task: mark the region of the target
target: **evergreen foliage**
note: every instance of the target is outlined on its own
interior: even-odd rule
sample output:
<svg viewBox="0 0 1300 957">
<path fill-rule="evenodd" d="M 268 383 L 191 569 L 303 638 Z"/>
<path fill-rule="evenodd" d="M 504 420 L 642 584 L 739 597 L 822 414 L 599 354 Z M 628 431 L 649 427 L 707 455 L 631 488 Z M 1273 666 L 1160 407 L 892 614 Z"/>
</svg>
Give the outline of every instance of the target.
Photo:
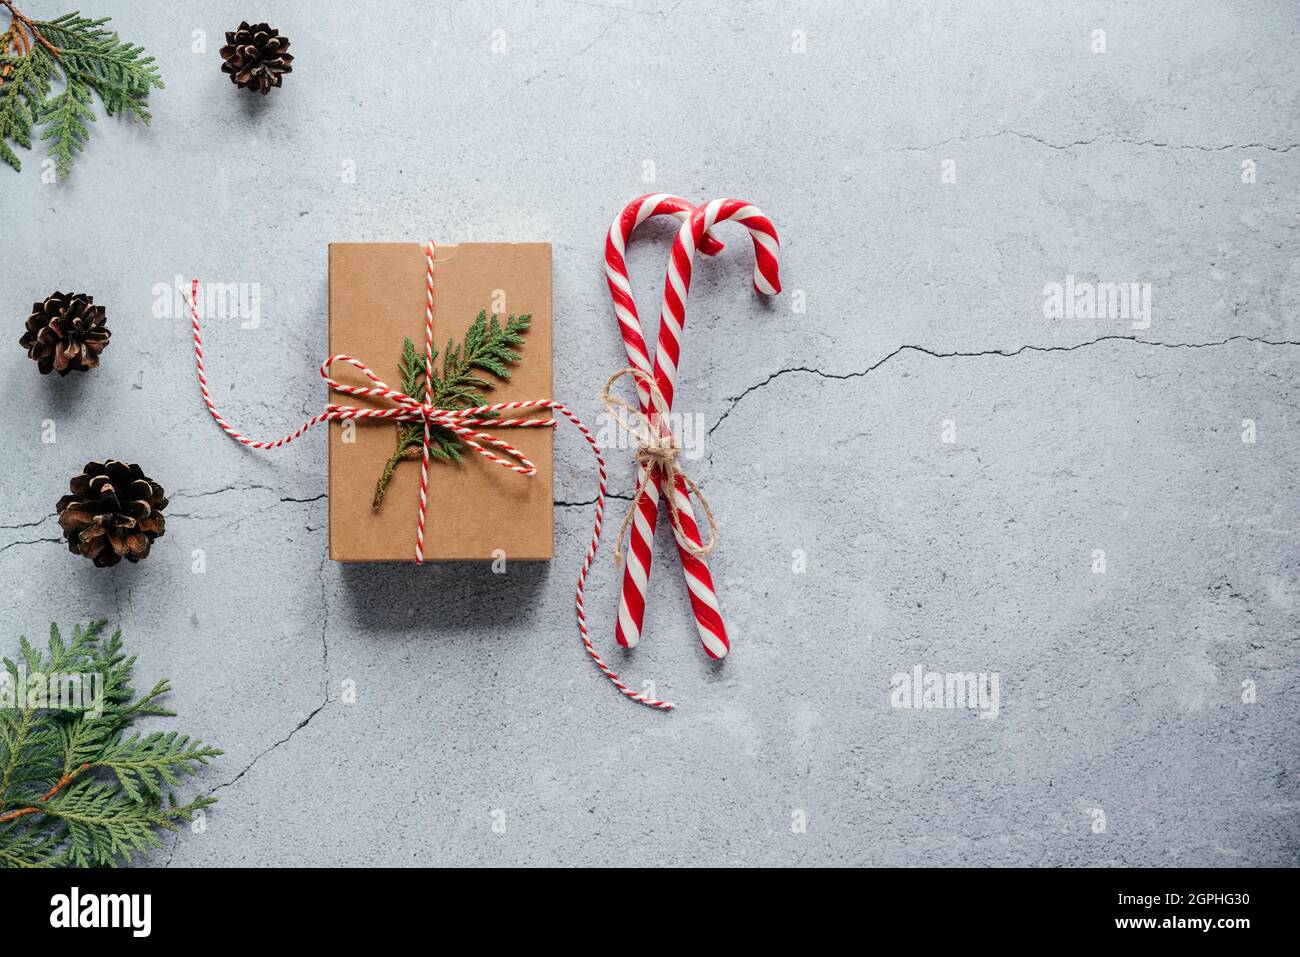
<svg viewBox="0 0 1300 957">
<path fill-rule="evenodd" d="M 476 372 L 484 372 L 504 381 L 510 378 L 510 366 L 522 358 L 514 348 L 520 346 L 531 322 L 531 314 L 508 315 L 503 325 L 498 314 L 490 316 L 482 309 L 467 331 L 461 345 L 449 339 L 444 351 L 441 375 L 435 369 L 431 382 L 432 404 L 441 409 L 464 409 L 483 404 L 483 391 L 492 388 L 492 383 Z M 423 441 L 423 425 L 419 423 L 399 423 L 395 451 L 388 461 L 377 483 L 373 506 L 376 510 L 381 506 L 387 485 L 398 462 L 417 453 Z M 398 367 L 404 394 L 423 400 L 425 357 L 411 339 L 406 338 Z M 461 462 L 460 442 L 453 432 L 434 426 L 431 430 L 430 456 L 434 459 Z M 435 348 L 432 355 L 435 361 L 439 354 Z"/>
<path fill-rule="evenodd" d="M 0 159 L 18 171 L 22 164 L 10 143 L 31 149 L 34 128 L 45 127 L 39 139 L 51 141 L 49 149 L 60 177 L 67 176 L 89 136 L 89 123 L 97 120 L 92 105 L 97 95 L 107 115 L 124 114 L 128 119 L 152 122 L 146 99 L 150 89 L 164 87 L 153 57 L 144 56 L 144 48 L 122 41 L 115 32 L 104 26 L 111 18 L 90 19 L 74 11 L 50 21 L 33 21 L 15 8 L 12 0 L 0 0 L 13 16 L 9 28 L 0 38 Z"/>
<path fill-rule="evenodd" d="M 158 702 L 171 689 L 168 679 L 161 680 L 138 698 L 129 684 L 136 659 L 123 653 L 120 629 L 104 638 L 105 620 L 74 628 L 69 642 L 53 624 L 46 654 L 25 638 L 20 638 L 18 662 L 4 657 L 0 684 L 9 686 L 0 711 L 0 867 L 111 866 L 131 861 L 133 855 L 161 847 L 160 830 L 175 831 L 196 812 L 217 803 L 212 796 L 200 795 L 181 805 L 170 791 L 164 803 L 164 788 L 176 787 L 221 751 L 175 731 L 142 733 L 130 729 L 139 718 L 176 715 Z M 75 710 L 55 707 L 52 700 L 17 693 L 41 676 L 81 676 L 84 685 L 100 680 L 99 705 Z"/>
</svg>

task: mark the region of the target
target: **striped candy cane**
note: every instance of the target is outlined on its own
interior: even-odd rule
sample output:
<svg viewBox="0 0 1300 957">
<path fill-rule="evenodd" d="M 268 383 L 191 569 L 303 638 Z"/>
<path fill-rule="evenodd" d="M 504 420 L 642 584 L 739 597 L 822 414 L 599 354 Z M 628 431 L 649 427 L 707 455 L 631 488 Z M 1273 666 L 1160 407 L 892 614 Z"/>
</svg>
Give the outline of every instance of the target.
<svg viewBox="0 0 1300 957">
<path fill-rule="evenodd" d="M 774 295 L 780 292 L 778 256 L 779 243 L 773 223 L 756 207 L 735 199 L 718 199 L 697 208 L 679 230 L 675 238 L 665 281 L 664 295 L 654 361 L 654 380 L 670 410 L 673 402 L 685 315 L 685 303 L 690 288 L 694 255 L 703 249 L 715 224 L 730 221 L 738 222 L 749 231 L 755 252 L 754 289 L 762 295 Z M 685 548 L 679 540 L 679 552 L 701 640 L 710 656 L 720 659 L 729 651 L 729 644 L 710 570 L 702 559 Z M 680 518 L 680 532 L 696 550 L 702 546 L 702 539 L 693 512 L 687 485 L 679 476 L 672 491 Z"/>
<path fill-rule="evenodd" d="M 636 227 L 653 217 L 665 214 L 686 222 L 695 207 L 686 200 L 669 194 L 657 193 L 642 196 L 627 204 L 614 220 L 608 233 L 605 249 L 605 266 L 607 281 L 630 366 L 651 376 L 652 368 L 628 274 L 625 257 L 627 244 Z M 624 571 L 624 581 L 615 630 L 616 639 L 623 647 L 633 647 L 639 642 L 645 611 L 645 595 L 652 558 L 651 542 L 658 510 L 659 490 L 656 482 L 646 483 L 645 468 L 638 470 L 638 486 L 645 483 L 645 493 L 633 522 L 631 540 Z M 649 387 L 639 376 L 636 380 L 641 411 L 649 417 L 654 413 Z M 722 251 L 724 245 L 705 234 L 699 250 L 707 256 Z"/>
<path fill-rule="evenodd" d="M 677 232 L 665 282 L 665 292 L 653 369 L 654 381 L 670 409 L 679 362 L 685 298 L 688 294 L 694 254 L 715 250 L 716 242 L 709 232 L 718 223 L 733 220 L 746 226 L 753 240 L 756 258 L 754 284 L 757 291 L 768 296 L 779 292 L 778 260 L 779 244 L 773 225 L 756 207 L 734 200 L 716 200 L 695 210 Z M 678 549 L 701 641 L 709 656 L 720 659 L 730 650 L 711 574 L 703 559 L 686 548 L 683 537 L 697 550 L 703 545 L 685 482 L 679 475 L 672 491 L 679 516 Z M 636 645 L 643 624 L 654 529 L 658 511 L 658 495 L 643 496 L 631 528 L 629 558 L 624 577 L 616 635 L 622 645 Z M 644 343 L 628 339 L 629 321 L 615 295 L 615 302 L 632 366 L 644 370 L 647 366 L 637 361 L 646 357 Z M 639 389 L 644 413 L 651 413 L 646 387 Z M 639 333 L 639 321 L 631 331 Z M 611 292 L 615 284 L 611 273 Z"/>
</svg>

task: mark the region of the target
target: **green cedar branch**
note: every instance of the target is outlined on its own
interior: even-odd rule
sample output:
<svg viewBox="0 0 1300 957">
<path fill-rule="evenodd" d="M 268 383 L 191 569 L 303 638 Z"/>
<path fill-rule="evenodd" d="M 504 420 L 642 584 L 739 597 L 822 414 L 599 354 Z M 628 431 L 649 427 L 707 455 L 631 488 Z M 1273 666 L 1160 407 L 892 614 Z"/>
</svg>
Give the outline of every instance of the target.
<svg viewBox="0 0 1300 957">
<path fill-rule="evenodd" d="M 510 367 L 522 358 L 515 348 L 523 344 L 523 335 L 530 327 L 532 314 L 508 315 L 503 323 L 498 315 L 481 310 L 458 345 L 450 338 L 444 351 L 441 375 L 435 370 L 431 381 L 432 405 L 444 409 L 464 409 L 483 404 L 483 392 L 492 388 L 492 383 L 475 372 L 484 372 L 506 382 L 510 377 Z M 401 460 L 420 456 L 424 432 L 422 423 L 398 423 L 395 448 L 377 482 L 372 509 L 381 508 L 387 486 Z M 423 399 L 425 360 L 413 341 L 407 337 L 398 367 L 404 394 Z M 462 458 L 459 439 L 449 430 L 435 426 L 431 430 L 430 457 L 435 460 L 460 462 Z M 431 352 L 435 361 L 439 354 L 436 349 Z"/>
<path fill-rule="evenodd" d="M 67 177 L 89 137 L 89 123 L 97 121 L 92 105 L 97 96 L 107 115 L 121 114 L 149 125 L 152 117 L 146 103 L 149 90 L 164 87 L 157 66 L 141 47 L 122 41 L 116 33 L 104 26 L 111 18 L 90 19 L 75 11 L 48 21 L 36 21 L 19 11 L 12 0 L 0 0 L 12 15 L 10 26 L 0 38 L 0 160 L 21 171 L 21 162 L 10 143 L 31 149 L 34 128 L 45 127 L 39 138 L 48 142 L 59 178 Z M 51 88 L 57 80 L 62 86 L 51 96 Z"/>
<path fill-rule="evenodd" d="M 29 867 L 68 866 L 112 866 L 129 862 L 134 854 L 161 847 L 160 830 L 173 831 L 216 800 L 201 794 L 182 804 L 170 791 L 164 804 L 164 788 L 175 788 L 222 751 L 174 731 L 142 733 L 130 730 L 137 718 L 175 715 L 158 700 L 171 689 L 168 680 L 158 681 L 147 693 L 137 696 L 130 684 L 136 659 L 124 653 L 120 630 L 106 637 L 103 620 L 74 628 L 69 642 L 53 624 L 45 652 L 20 637 L 18 661 L 0 658 L 13 706 L 0 708 L 0 866 Z M 97 707 L 82 710 L 58 709 L 59 702 L 17 697 L 21 666 L 30 682 L 33 676 L 93 676 L 99 690 Z"/>
</svg>

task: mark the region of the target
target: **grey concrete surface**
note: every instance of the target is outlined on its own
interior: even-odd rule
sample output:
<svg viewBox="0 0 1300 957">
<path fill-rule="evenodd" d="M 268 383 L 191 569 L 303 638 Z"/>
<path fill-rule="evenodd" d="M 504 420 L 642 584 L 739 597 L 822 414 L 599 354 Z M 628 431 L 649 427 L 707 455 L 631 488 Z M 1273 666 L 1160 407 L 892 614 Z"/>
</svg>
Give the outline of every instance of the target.
<svg viewBox="0 0 1300 957">
<path fill-rule="evenodd" d="M 147 677 L 172 676 L 180 726 L 227 749 L 198 782 L 221 798 L 202 834 L 183 833 L 150 862 L 177 865 L 543 864 L 1293 865 L 1300 843 L 1297 727 L 1300 501 L 1300 263 L 1295 250 L 1300 172 L 1300 10 L 1288 3 L 476 3 L 221 3 L 84 3 L 157 56 L 165 79 L 150 130 L 101 119 L 69 182 L 43 184 L 38 152 L 21 175 L 0 168 L 7 240 L 0 262 L 4 454 L 0 608 L 8 638 L 99 614 L 121 623 Z M 598 559 L 589 597 L 596 641 L 634 685 L 649 679 L 680 708 L 663 716 L 622 701 L 579 651 L 572 587 L 591 521 L 595 476 L 574 433 L 558 435 L 556 558 L 550 565 L 346 568 L 326 561 L 324 434 L 275 453 L 253 454 L 222 437 L 199 403 L 184 319 L 155 317 L 155 285 L 188 275 L 259 284 L 263 313 L 256 329 L 218 323 L 209 333 L 209 371 L 225 413 L 251 435 L 281 435 L 321 406 L 316 366 L 326 349 L 326 243 L 337 240 L 548 240 L 555 244 L 556 394 L 591 419 L 602 380 L 623 360 L 599 265 L 603 232 L 622 203 L 650 190 L 752 199 L 773 216 L 782 237 L 785 294 L 765 306 L 750 291 L 747 241 L 731 227 L 728 252 L 700 267 L 690 301 L 678 409 L 704 417 L 707 454 L 690 467 L 714 503 L 723 537 L 712 563 L 734 638 L 731 658 L 713 667 L 699 650 L 669 539 L 661 528 L 647 637 L 632 655 L 612 642 L 617 577 L 607 550 Z M 103 455 L 138 461 L 173 493 L 167 534 L 146 564 L 100 572 L 59 545 L 51 508 L 80 464 Z M 99 372 L 44 381 L 15 343 L 31 301 L 74 286 L 107 305 L 114 335 Z M 256 15 L 291 36 L 296 70 L 266 101 L 235 90 L 217 68 L 221 31 Z M 999 675 L 999 711 L 894 708 L 891 683 L 914 668 Z M 1045 318 L 1045 286 L 1074 281 L 1150 284 L 1151 320 Z M 643 313 L 655 315 L 670 230 L 639 233 L 630 259 Z M 630 460 L 615 456 L 614 487 L 630 492 Z M 28 13 L 54 14 L 66 5 L 27 0 Z"/>
</svg>

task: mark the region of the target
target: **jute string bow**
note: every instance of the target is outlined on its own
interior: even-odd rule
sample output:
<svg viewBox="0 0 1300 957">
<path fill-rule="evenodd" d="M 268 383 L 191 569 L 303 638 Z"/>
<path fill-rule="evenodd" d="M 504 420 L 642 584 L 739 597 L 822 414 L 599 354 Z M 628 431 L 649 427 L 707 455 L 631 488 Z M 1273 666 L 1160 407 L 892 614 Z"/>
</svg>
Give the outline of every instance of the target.
<svg viewBox="0 0 1300 957">
<path fill-rule="evenodd" d="M 651 375 L 632 366 L 614 373 L 604 385 L 601 398 L 608 414 L 616 425 L 638 442 L 633 456 L 641 468 L 641 477 L 616 539 L 614 554 L 616 563 L 622 564 L 625 537 L 642 501 L 652 483 L 661 480 L 675 537 L 683 550 L 698 558 L 708 555 L 717 544 L 717 525 L 709 503 L 696 483 L 683 472 L 679 464 L 681 448 L 670 427 L 667 401 Z M 709 541 L 696 545 L 685 532 L 674 489 L 679 476 L 703 509 L 709 528 Z M 620 398 L 611 394 L 611 386 L 628 374 L 647 389 L 651 399 L 653 412 L 649 415 Z"/>
</svg>

